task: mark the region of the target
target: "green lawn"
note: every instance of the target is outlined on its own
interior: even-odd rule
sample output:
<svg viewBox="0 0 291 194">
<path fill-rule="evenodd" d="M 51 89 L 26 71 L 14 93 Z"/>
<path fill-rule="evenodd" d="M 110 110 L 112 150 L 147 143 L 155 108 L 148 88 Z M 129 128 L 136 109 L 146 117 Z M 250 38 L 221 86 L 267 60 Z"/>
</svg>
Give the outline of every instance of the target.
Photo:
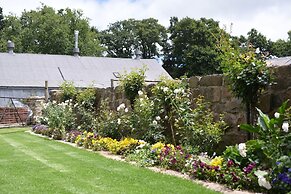
<svg viewBox="0 0 291 194">
<path fill-rule="evenodd" d="M 58 142 L 31 135 L 25 132 L 29 128 L 12 128 L 10 129 L 0 129 L 0 193 L 70 193 L 161 193 L 208 193 L 216 193 L 190 181 L 171 176 L 153 172 L 147 169 L 138 167 L 122 162 L 111 160 L 99 155 L 99 154 L 80 149 Z"/>
</svg>

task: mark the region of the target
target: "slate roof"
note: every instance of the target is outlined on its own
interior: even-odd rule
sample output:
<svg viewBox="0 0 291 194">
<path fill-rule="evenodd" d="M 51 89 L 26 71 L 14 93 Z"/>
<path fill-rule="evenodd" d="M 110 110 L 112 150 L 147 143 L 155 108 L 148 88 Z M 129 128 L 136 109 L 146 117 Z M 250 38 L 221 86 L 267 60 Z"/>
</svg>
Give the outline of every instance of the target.
<svg viewBox="0 0 291 194">
<path fill-rule="evenodd" d="M 266 61 L 267 65 L 271 67 L 284 66 L 291 65 L 291 56 L 287 56 L 289 57 L 283 57 L 270 59 Z"/>
<path fill-rule="evenodd" d="M 38 87 L 43 87 L 46 79 L 50 87 L 58 87 L 64 80 L 73 81 L 76 86 L 81 87 L 87 87 L 93 83 L 95 87 L 103 88 L 110 87 L 111 85 L 110 79 L 117 79 L 113 74 L 113 72 L 118 72 L 122 75 L 125 71 L 129 72 L 135 68 L 140 68 L 146 65 L 148 69 L 146 72 L 146 80 L 159 80 L 160 74 L 171 78 L 170 76 L 155 59 L 141 59 L 117 58 L 95 57 L 91 57 L 83 56 L 79 57 L 63 55 L 30 54 L 18 54 L 0 53 L 0 86 Z"/>
</svg>

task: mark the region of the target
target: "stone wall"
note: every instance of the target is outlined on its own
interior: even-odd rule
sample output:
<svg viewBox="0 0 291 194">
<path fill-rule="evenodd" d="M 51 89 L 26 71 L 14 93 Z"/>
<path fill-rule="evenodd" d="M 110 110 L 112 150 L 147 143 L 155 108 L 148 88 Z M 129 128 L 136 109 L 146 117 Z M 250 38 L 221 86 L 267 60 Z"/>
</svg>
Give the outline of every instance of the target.
<svg viewBox="0 0 291 194">
<path fill-rule="evenodd" d="M 200 77 L 196 76 L 188 79 L 189 85 L 192 92 L 192 98 L 196 98 L 200 95 L 204 96 L 206 101 L 210 102 L 211 109 L 213 110 L 216 117 L 223 113 L 224 119 L 229 126 L 224 137 L 222 145 L 226 145 L 238 143 L 246 141 L 247 137 L 247 133 L 239 129 L 238 125 L 246 122 L 245 108 L 240 99 L 234 97 L 231 93 L 227 85 L 226 79 L 221 75 L 209 75 Z M 278 66 L 272 68 L 275 77 L 274 84 L 264 91 L 260 99 L 259 107 L 263 112 L 272 116 L 279 106 L 286 100 L 291 98 L 291 66 Z M 117 87 L 115 88 L 97 89 L 97 106 L 100 105 L 101 101 L 105 99 L 109 100 L 111 108 L 115 109 L 119 104 L 124 103 L 129 104 L 128 100 L 126 100 L 124 93 Z M 51 91 L 50 96 L 51 100 L 57 100 L 59 95 L 59 91 Z"/>
<path fill-rule="evenodd" d="M 243 142 L 247 139 L 247 134 L 239 129 L 238 125 L 246 122 L 245 108 L 240 99 L 234 97 L 231 93 L 227 85 L 226 79 L 221 75 L 208 75 L 210 76 L 197 77 L 197 76 L 189 78 L 189 85 L 193 94 L 192 99 L 199 95 L 203 95 L 207 101 L 211 103 L 211 108 L 214 112 L 217 115 L 222 113 L 229 127 L 226 132 L 224 139 L 224 145 Z M 259 108 L 265 113 L 272 117 L 273 115 L 285 100 L 291 99 L 291 66 L 286 65 L 282 66 L 270 67 L 274 74 L 274 79 L 273 84 L 266 89 L 262 94 L 259 100 L 258 108 Z"/>
<path fill-rule="evenodd" d="M 226 141 L 228 141 L 223 144 L 231 144 L 245 141 L 247 137 L 247 134 L 239 129 L 238 124 L 240 123 L 244 123 L 246 119 L 243 105 L 240 99 L 235 98 L 231 93 L 228 88 L 225 79 L 222 75 L 208 75 L 210 76 L 197 77 L 199 76 L 192 77 L 188 79 L 189 84 L 192 94 L 192 98 L 196 98 L 200 95 L 204 96 L 206 101 L 210 103 L 210 107 L 214 112 L 214 113 L 217 118 L 220 114 L 224 114 L 224 119 L 229 127 L 226 132 L 226 135 L 224 139 Z"/>
<path fill-rule="evenodd" d="M 31 116 L 27 122 L 27 124 L 35 124 L 36 118 L 41 116 L 42 114 L 42 106 L 45 101 L 45 97 L 44 96 L 38 97 L 40 96 L 34 96 L 27 98 L 22 101 L 31 109 L 32 113 L 32 118 Z"/>
</svg>

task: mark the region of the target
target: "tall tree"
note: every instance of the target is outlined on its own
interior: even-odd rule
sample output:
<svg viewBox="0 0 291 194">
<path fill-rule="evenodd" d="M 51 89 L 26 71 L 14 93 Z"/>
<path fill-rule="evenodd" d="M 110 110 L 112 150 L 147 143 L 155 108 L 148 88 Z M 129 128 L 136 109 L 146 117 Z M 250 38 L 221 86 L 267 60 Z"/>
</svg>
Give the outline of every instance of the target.
<svg viewBox="0 0 291 194">
<path fill-rule="evenodd" d="M 3 28 L 4 29 L 0 30 L 0 51 L 3 52 L 7 52 L 7 41 L 10 40 L 14 42 L 15 44 L 15 49 L 13 49 L 17 52 L 22 52 L 22 40 L 21 42 L 22 36 L 22 29 L 20 21 L 16 16 L 10 15 L 9 16 L 5 16 L 3 22 Z"/>
<path fill-rule="evenodd" d="M 120 21 L 110 24 L 108 29 L 102 31 L 101 40 L 102 44 L 107 48 L 107 56 L 113 57 L 130 58 L 133 54 L 135 49 L 139 48 L 141 50 L 143 58 L 151 58 L 160 54 L 159 47 L 163 47 L 167 39 L 166 29 L 158 23 L 158 20 L 151 18 L 140 20 L 131 19 Z"/>
<path fill-rule="evenodd" d="M 74 42 L 74 30 L 80 30 L 79 43 L 79 47 L 82 55 L 100 56 L 102 51 L 98 38 L 98 34 L 97 31 L 91 29 L 87 18 L 84 18 L 81 11 L 72 10 L 68 8 L 56 11 L 51 7 L 43 5 L 36 10 L 26 11 L 23 12 L 20 18 L 13 16 L 8 16 L 4 18 L 5 24 L 1 39 L 1 49 L 6 50 L 6 41 L 9 39 L 15 42 L 16 47 L 15 51 L 22 52 L 33 53 L 56 54 L 64 54 L 71 55 L 72 53 Z"/>
<path fill-rule="evenodd" d="M 109 28 L 101 32 L 101 42 L 106 48 L 107 56 L 112 57 L 129 58 L 132 56 L 133 50 L 137 47 L 136 26 L 137 21 L 134 19 L 127 19 L 129 20 L 118 21 L 109 25 Z"/>
<path fill-rule="evenodd" d="M 266 36 L 265 36 L 257 31 L 257 30 L 253 28 L 246 34 L 248 35 L 247 40 L 248 45 L 251 44 L 253 48 L 258 48 L 263 52 L 270 52 L 270 41 L 267 40 Z"/>
<path fill-rule="evenodd" d="M 143 58 L 151 58 L 155 56 L 159 56 L 160 52 L 158 47 L 164 47 L 166 43 L 167 39 L 166 28 L 158 23 L 158 20 L 157 20 L 153 18 L 150 18 L 139 21 L 137 24 L 137 36 L 138 46 L 139 46 L 142 53 Z"/>
<path fill-rule="evenodd" d="M 3 28 L 4 23 L 3 25 L 4 18 L 3 11 L 2 7 L 0 7 L 0 8 L 0 30 L 4 29 Z"/>
<path fill-rule="evenodd" d="M 219 27 L 219 23 L 212 19 L 208 19 L 202 18 L 198 20 L 193 19 L 189 18 L 184 18 L 179 21 L 177 17 L 173 17 L 170 21 L 171 24 L 169 28 L 170 36 L 170 40 L 172 44 L 168 49 L 165 53 L 164 66 L 170 73 L 174 77 L 179 77 L 184 75 L 188 76 L 197 75 L 210 74 L 219 72 L 218 68 L 219 66 L 219 56 L 220 54 L 216 47 L 217 42 L 220 35 L 219 35 L 222 31 Z"/>
</svg>

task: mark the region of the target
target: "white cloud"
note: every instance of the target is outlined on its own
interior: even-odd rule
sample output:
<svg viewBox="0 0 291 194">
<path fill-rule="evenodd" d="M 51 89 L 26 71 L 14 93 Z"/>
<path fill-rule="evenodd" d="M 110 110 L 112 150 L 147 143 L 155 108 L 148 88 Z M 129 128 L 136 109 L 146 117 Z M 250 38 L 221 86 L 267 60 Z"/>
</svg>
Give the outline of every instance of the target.
<svg viewBox="0 0 291 194">
<path fill-rule="evenodd" d="M 182 18 L 187 16 L 193 18 L 198 19 L 202 17 L 211 18 L 217 21 L 228 26 L 233 22 L 233 35 L 245 35 L 252 28 L 256 29 L 267 37 L 273 40 L 282 39 L 287 39 L 287 33 L 291 28 L 291 21 L 288 16 L 291 9 L 291 1 L 287 0 L 199 0 L 114 0 L 39 0 L 3 0 L 0 6 L 2 7 L 5 14 L 12 12 L 20 15 L 24 9 L 28 10 L 35 9 L 41 6 L 40 1 L 47 5 L 54 7 L 55 9 L 59 9 L 68 7 L 72 9 L 79 9 L 83 10 L 85 16 L 91 19 L 90 23 L 100 29 L 105 29 L 111 23 L 121 20 L 132 18 L 141 19 L 151 17 L 158 19 L 161 24 L 167 27 L 171 16 L 176 16 Z"/>
</svg>

